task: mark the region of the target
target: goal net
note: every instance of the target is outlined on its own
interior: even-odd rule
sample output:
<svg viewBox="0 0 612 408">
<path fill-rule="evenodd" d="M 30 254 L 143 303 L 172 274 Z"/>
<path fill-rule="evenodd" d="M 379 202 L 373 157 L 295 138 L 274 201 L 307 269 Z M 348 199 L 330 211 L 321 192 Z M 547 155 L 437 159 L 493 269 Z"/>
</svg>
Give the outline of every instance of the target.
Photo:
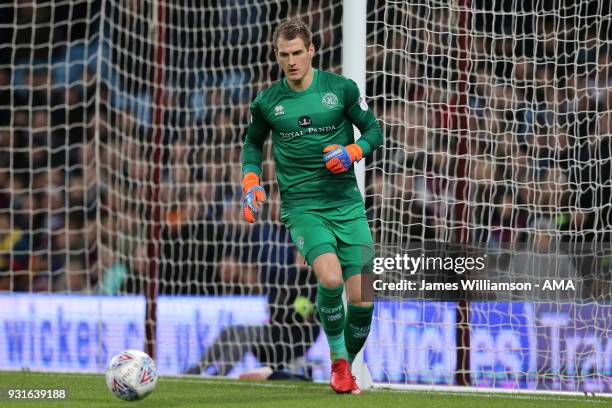
<svg viewBox="0 0 612 408">
<path fill-rule="evenodd" d="M 316 68 L 342 73 L 342 45 L 342 2 L 269 0 L 171 1 L 167 0 L 23 1 L 0 4 L 0 166 L 0 369 L 101 371 L 110 357 L 125 348 L 140 348 L 154 355 L 162 374 L 195 373 L 236 376 L 261 364 L 324 381 L 329 377 L 329 354 L 314 308 L 316 280 L 297 252 L 279 218 L 279 195 L 269 141 L 265 146 L 263 181 L 269 198 L 259 222 L 249 226 L 240 216 L 241 145 L 248 120 L 248 105 L 257 93 L 281 77 L 270 42 L 275 25 L 297 15 L 313 28 Z M 612 297 L 609 249 L 612 215 L 610 195 L 612 16 L 606 1 L 556 2 L 457 0 L 367 1 L 366 99 L 383 126 L 386 144 L 367 159 L 365 201 L 369 221 L 381 256 L 424 252 L 432 242 L 469 246 L 488 259 L 486 270 L 475 278 L 507 283 L 572 282 L 576 288 L 556 287 L 548 291 L 469 291 L 468 296 L 445 298 L 443 293 L 379 293 L 364 359 L 376 383 L 450 385 L 612 393 Z M 404 275 L 391 271 L 383 279 L 402 279 Z M 435 253 L 450 255 L 447 247 Z"/>
<path fill-rule="evenodd" d="M 386 144 L 369 165 L 366 200 L 376 237 L 386 256 L 398 254 L 448 256 L 473 254 L 487 258 L 485 269 L 462 278 L 531 286 L 533 290 L 490 290 L 480 287 L 454 297 L 443 291 L 408 293 L 409 303 L 404 293 L 386 291 L 388 302 L 380 303 L 365 358 L 376 381 L 434 384 L 455 384 L 487 387 L 610 392 L 610 300 L 612 295 L 609 264 L 611 223 L 610 178 L 610 67 L 612 23 L 611 7 L 603 2 L 460 1 L 405 1 L 377 3 L 368 13 L 368 95 L 385 127 Z M 541 290 L 547 282 L 572 282 L 571 287 Z M 407 273 L 390 275 L 389 281 L 399 282 Z M 432 247 L 431 241 L 448 243 Z"/>
</svg>

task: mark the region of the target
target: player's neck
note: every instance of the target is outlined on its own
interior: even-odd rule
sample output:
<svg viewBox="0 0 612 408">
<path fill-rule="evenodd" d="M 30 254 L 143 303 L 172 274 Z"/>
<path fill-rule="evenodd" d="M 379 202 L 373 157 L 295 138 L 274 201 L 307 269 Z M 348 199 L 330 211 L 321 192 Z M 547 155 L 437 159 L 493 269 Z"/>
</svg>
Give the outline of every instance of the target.
<svg viewBox="0 0 612 408">
<path fill-rule="evenodd" d="M 287 79 L 287 84 L 292 90 L 297 91 L 303 91 L 307 89 L 312 84 L 314 77 L 314 70 L 312 65 L 307 72 L 301 80 L 297 81 L 291 81 Z"/>
</svg>

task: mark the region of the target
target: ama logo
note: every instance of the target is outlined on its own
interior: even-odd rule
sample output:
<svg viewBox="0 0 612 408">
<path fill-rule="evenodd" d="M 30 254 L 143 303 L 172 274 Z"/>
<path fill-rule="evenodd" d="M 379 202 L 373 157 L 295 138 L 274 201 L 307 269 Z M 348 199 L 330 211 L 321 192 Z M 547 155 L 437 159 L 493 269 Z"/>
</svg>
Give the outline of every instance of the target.
<svg viewBox="0 0 612 408">
<path fill-rule="evenodd" d="M 298 120 L 298 125 L 304 128 L 307 127 L 309 127 L 312 123 L 312 119 L 308 116 L 301 116 Z"/>
</svg>

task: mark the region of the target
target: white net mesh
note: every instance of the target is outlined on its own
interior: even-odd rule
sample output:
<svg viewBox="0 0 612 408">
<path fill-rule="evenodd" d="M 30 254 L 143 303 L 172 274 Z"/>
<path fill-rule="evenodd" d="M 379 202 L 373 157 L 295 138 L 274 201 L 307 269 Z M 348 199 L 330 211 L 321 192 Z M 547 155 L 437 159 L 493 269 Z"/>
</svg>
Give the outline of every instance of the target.
<svg viewBox="0 0 612 408">
<path fill-rule="evenodd" d="M 0 4 L 0 235 L 0 292 L 87 294 L 109 318 L 120 319 L 118 307 L 104 306 L 111 298 L 136 311 L 133 320 L 121 321 L 108 337 L 99 319 L 87 362 L 81 364 L 79 343 L 66 343 L 77 369 L 100 370 L 106 355 L 149 338 L 163 372 L 203 371 L 227 375 L 255 365 L 254 356 L 277 367 L 299 367 L 320 380 L 328 376 L 328 356 L 313 309 L 315 280 L 298 256 L 278 218 L 279 197 L 270 153 L 265 156 L 264 179 L 269 198 L 261 222 L 251 227 L 240 220 L 240 146 L 247 122 L 247 106 L 256 94 L 281 76 L 271 50 L 271 34 L 276 24 L 290 16 L 301 16 L 312 28 L 317 49 L 315 67 L 340 73 L 342 51 L 341 2 L 265 0 L 267 1 L 19 1 Z M 367 98 L 384 127 L 386 144 L 368 160 L 366 205 L 376 241 L 398 248 L 411 241 L 481 242 L 489 249 L 511 248 L 511 261 L 497 265 L 497 273 L 515 279 L 534 279 L 526 262 L 547 262 L 541 275 L 580 279 L 580 294 L 569 299 L 556 292 L 548 302 L 487 303 L 379 302 L 365 356 L 376 382 L 454 384 L 457 372 L 471 374 L 471 384 L 509 387 L 611 391 L 610 275 L 605 256 L 573 255 L 592 241 L 609 242 L 611 229 L 610 174 L 610 11 L 607 2 L 497 1 L 369 1 L 367 21 Z M 66 368 L 61 352 L 50 354 L 26 334 L 17 338 L 19 322 L 3 315 L 8 367 Z M 35 321 L 34 307 L 23 304 L 24 321 Z M 470 332 L 456 331 L 460 322 L 469 322 Z M 583 300 L 582 304 L 558 304 L 568 300 Z M 244 328 L 221 330 L 240 323 Z"/>
<path fill-rule="evenodd" d="M 368 170 L 368 205 L 378 242 L 397 252 L 411 242 L 443 241 L 481 244 L 481 254 L 489 253 L 489 269 L 483 278 L 537 284 L 548 278 L 572 280 L 577 289 L 542 292 L 475 292 L 474 299 L 499 301 L 458 303 L 449 313 L 444 304 L 380 304 L 374 324 L 379 337 L 368 344 L 374 356 L 368 360 L 375 379 L 440 384 L 461 383 L 495 387 L 610 391 L 608 384 L 610 318 L 597 317 L 610 314 L 611 280 L 608 262 L 611 225 L 610 210 L 609 51 L 612 29 L 609 4 L 603 2 L 390 1 L 370 9 L 368 16 L 368 93 L 385 125 L 386 149 L 376 152 L 374 163 Z M 392 350 L 400 349 L 404 364 L 383 355 L 378 346 L 384 343 Z M 528 299 L 540 302 L 508 303 L 500 301 Z M 457 344 L 457 349 L 448 350 L 445 344 Z M 569 301 L 579 301 L 579 305 L 562 304 Z M 407 322 L 416 322 L 409 330 Z"/>
</svg>

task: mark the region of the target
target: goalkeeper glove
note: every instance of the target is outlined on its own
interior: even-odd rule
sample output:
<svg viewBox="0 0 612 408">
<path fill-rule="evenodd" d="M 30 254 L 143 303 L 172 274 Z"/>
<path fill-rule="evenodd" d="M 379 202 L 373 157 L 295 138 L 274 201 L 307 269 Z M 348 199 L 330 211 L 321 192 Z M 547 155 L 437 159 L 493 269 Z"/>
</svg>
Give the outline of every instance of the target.
<svg viewBox="0 0 612 408">
<path fill-rule="evenodd" d="M 328 145 L 323 151 L 325 154 L 323 158 L 326 166 L 332 173 L 337 174 L 348 171 L 354 162 L 362 159 L 363 155 L 363 152 L 360 146 L 356 144 L 351 144 L 346 146 L 336 145 Z"/>
<path fill-rule="evenodd" d="M 257 219 L 262 204 L 267 198 L 264 188 L 260 184 L 260 178 L 253 172 L 249 172 L 244 175 L 242 182 L 243 197 L 242 198 L 242 213 L 244 220 L 250 223 L 254 223 Z"/>
</svg>

